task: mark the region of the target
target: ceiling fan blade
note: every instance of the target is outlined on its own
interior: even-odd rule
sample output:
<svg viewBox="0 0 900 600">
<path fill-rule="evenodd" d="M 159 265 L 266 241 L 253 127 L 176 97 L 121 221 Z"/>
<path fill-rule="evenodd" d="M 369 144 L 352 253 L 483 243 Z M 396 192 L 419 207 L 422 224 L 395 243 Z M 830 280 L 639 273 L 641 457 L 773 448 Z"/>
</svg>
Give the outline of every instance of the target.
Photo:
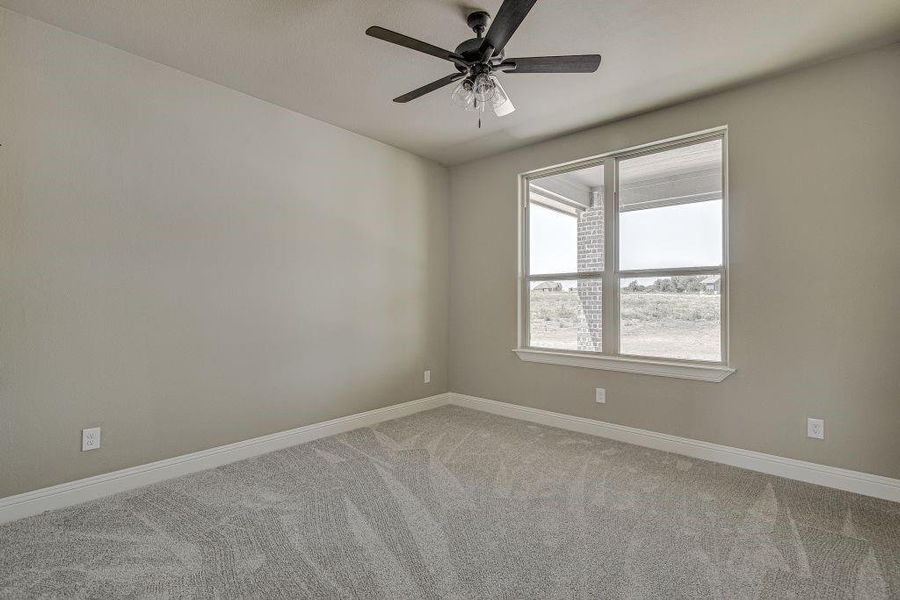
<svg viewBox="0 0 900 600">
<path fill-rule="evenodd" d="M 405 103 L 443 87 L 455 81 L 464 77 L 464 73 L 455 73 L 430 83 L 417 89 L 395 98 L 393 101 L 399 103 Z"/>
<path fill-rule="evenodd" d="M 561 56 L 514 58 L 506 59 L 499 65 L 498 69 L 510 74 L 519 73 L 592 73 L 598 69 L 601 61 L 601 55 L 565 55 Z"/>
<path fill-rule="evenodd" d="M 502 50 L 520 25 L 537 0 L 504 0 L 504 1 L 493 20 L 486 34 L 481 46 L 482 60 L 488 60 L 491 54 Z"/>
<path fill-rule="evenodd" d="M 390 30 L 377 26 L 371 26 L 364 32 L 369 36 L 408 48 L 465 66 L 468 64 L 457 54 L 430 44 Z"/>
</svg>

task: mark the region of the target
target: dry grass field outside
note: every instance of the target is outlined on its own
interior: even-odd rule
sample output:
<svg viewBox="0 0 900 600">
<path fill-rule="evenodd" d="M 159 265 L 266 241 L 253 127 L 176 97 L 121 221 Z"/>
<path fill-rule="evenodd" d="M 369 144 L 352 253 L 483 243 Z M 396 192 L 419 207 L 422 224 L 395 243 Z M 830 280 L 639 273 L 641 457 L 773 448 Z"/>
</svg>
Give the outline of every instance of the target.
<svg viewBox="0 0 900 600">
<path fill-rule="evenodd" d="M 620 353 L 634 355 L 714 361 L 720 361 L 720 296 L 716 294 L 683 292 L 677 293 L 630 291 L 622 289 L 621 298 Z M 577 335 L 579 328 L 587 327 L 577 291 L 566 291 L 533 291 L 530 297 L 531 346 L 559 349 L 578 350 Z"/>
</svg>

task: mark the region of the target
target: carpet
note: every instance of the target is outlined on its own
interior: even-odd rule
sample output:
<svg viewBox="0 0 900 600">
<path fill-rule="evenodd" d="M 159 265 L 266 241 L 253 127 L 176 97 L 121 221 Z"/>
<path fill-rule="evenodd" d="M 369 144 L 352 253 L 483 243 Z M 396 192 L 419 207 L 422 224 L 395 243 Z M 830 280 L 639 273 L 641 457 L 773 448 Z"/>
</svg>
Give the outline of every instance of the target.
<svg viewBox="0 0 900 600">
<path fill-rule="evenodd" d="M 76 506 L 0 525 L 0 598 L 441 598 L 564 599 L 587 598 L 900 598 L 900 505 L 875 499 L 452 406 L 447 406 Z"/>
</svg>

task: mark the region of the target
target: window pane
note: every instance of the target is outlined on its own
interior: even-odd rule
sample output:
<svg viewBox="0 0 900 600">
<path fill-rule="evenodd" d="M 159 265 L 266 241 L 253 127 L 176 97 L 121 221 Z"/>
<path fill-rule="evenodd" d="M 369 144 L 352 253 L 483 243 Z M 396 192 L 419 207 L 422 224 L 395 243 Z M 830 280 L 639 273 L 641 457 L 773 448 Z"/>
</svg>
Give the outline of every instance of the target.
<svg viewBox="0 0 900 600">
<path fill-rule="evenodd" d="M 529 229 L 530 245 L 529 254 L 531 274 L 566 273 L 576 273 L 577 259 L 577 216 L 563 213 L 532 202 L 529 211 Z"/>
<path fill-rule="evenodd" d="M 722 140 L 713 140 L 688 146 L 623 160 L 619 164 L 619 267 L 623 270 L 721 265 L 722 259 Z"/>
<path fill-rule="evenodd" d="M 600 278 L 554 281 L 530 281 L 529 314 L 530 346 L 535 347 L 587 351 L 601 351 L 602 317 L 602 283 Z"/>
<path fill-rule="evenodd" d="M 620 270 L 709 266 L 722 265 L 722 201 L 718 200 L 666 207 L 628 211 L 620 213 L 619 233 L 620 237 Z"/>
<path fill-rule="evenodd" d="M 568 273 L 603 270 L 603 166 L 599 165 L 551 176 L 532 179 L 529 184 L 529 273 L 535 275 L 561 273 Z"/>
<path fill-rule="evenodd" d="M 631 355 L 711 361 L 721 361 L 721 320 L 720 275 L 667 276 L 634 278 L 623 278 L 621 282 L 620 321 L 620 353 Z"/>
</svg>

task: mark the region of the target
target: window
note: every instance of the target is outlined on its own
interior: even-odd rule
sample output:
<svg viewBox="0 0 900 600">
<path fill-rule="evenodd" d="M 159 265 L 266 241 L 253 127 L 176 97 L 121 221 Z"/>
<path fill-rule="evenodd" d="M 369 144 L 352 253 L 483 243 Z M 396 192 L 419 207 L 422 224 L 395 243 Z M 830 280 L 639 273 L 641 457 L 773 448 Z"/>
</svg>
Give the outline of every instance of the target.
<svg viewBox="0 0 900 600">
<path fill-rule="evenodd" d="M 611 154 L 522 176 L 522 259 L 519 357 L 527 360 L 717 381 L 734 371 L 727 366 L 727 178 L 725 170 L 726 133 L 724 129 Z"/>
</svg>

